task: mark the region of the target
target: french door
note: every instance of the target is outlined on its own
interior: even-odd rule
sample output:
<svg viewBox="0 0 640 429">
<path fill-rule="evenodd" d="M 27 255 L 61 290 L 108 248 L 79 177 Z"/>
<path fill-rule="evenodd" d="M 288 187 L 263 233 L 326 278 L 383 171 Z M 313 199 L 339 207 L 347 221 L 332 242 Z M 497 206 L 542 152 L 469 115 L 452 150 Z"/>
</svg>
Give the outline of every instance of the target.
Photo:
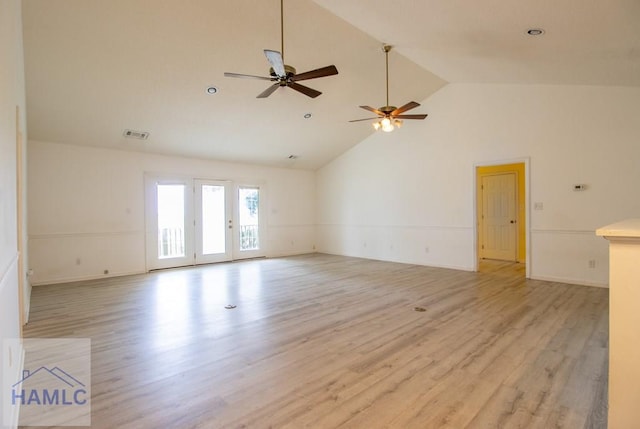
<svg viewBox="0 0 640 429">
<path fill-rule="evenodd" d="M 229 181 L 208 180 L 184 178 L 180 179 L 170 179 L 153 176 L 145 176 L 146 241 L 147 265 L 148 270 L 227 261 L 250 257 L 265 256 L 261 240 L 261 203 L 259 186 L 238 186 Z"/>
<path fill-rule="evenodd" d="M 194 264 L 200 264 L 227 261 L 231 260 L 233 248 L 232 241 L 233 220 L 232 215 L 231 186 L 230 182 L 199 180 L 194 180 L 194 203 L 195 207 L 194 220 L 195 243 L 194 256 Z"/>
</svg>

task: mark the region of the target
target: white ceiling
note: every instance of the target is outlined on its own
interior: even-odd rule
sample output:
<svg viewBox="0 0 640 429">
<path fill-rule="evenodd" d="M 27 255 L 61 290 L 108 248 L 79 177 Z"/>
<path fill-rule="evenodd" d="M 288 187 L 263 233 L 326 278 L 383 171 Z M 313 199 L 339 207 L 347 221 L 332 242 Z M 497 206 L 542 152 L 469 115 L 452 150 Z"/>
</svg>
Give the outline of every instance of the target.
<svg viewBox="0 0 640 429">
<path fill-rule="evenodd" d="M 640 86 L 640 0 L 475 0 L 370 0 L 366 1 L 314 0 L 319 4 L 377 39 L 393 41 L 400 53 L 449 82 L 481 82 L 502 83 Z M 546 34 L 539 37 L 527 36 L 526 29 L 543 28 Z"/>
<path fill-rule="evenodd" d="M 400 105 L 412 100 L 420 102 L 448 82 L 538 83 L 640 86 L 640 2 L 636 0 L 538 0 L 530 3 L 519 0 L 366 0 L 285 0 L 285 61 L 301 72 L 335 63 L 339 75 L 304 82 L 324 94 L 314 100 L 285 87 L 266 99 L 254 98 L 270 84 L 265 81 L 225 78 L 224 71 L 267 76 L 268 66 L 262 49 L 280 49 L 279 0 L 97 0 L 23 0 L 23 8 L 28 125 L 30 139 L 300 168 L 317 169 L 373 133 L 368 122 L 351 123 L 347 120 L 372 116 L 356 106 L 364 104 L 379 107 L 385 104 L 384 54 L 381 49 L 383 41 L 395 45 L 390 57 L 390 103 Z M 147 142 L 122 138 L 124 128 L 151 132 Z M 547 33 L 534 39 L 524 33 L 530 27 L 543 27 Z M 424 121 L 406 121 L 405 127 L 429 127 L 429 117 Z M 204 89 L 211 84 L 219 88 L 217 95 L 207 95 Z M 409 113 L 430 113 L 420 106 Z M 305 112 L 314 114 L 311 119 L 303 119 Z"/>
</svg>

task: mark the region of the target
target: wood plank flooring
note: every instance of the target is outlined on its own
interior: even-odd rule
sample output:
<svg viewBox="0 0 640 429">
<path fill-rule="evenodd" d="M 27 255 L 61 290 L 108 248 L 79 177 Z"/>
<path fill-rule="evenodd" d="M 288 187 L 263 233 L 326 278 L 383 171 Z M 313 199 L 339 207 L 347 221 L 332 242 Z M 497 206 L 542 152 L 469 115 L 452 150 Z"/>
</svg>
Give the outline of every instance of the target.
<svg viewBox="0 0 640 429">
<path fill-rule="evenodd" d="M 606 427 L 608 332 L 608 289 L 525 280 L 520 264 L 488 263 L 477 273 L 318 254 L 286 258 L 255 260 L 157 272 L 141 275 L 34 288 L 26 338 L 90 337 L 92 341 L 92 428 L 602 428 Z"/>
</svg>

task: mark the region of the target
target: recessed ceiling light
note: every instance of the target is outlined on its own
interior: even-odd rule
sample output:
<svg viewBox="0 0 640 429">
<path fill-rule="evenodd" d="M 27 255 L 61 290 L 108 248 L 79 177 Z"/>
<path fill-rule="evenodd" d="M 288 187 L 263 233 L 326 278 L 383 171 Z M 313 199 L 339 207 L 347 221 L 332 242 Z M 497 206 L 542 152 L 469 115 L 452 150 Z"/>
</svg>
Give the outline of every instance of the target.
<svg viewBox="0 0 640 429">
<path fill-rule="evenodd" d="M 305 115 L 304 113 L 304 118 L 306 119 L 310 119 L 312 117 L 312 113 L 306 113 Z"/>
<path fill-rule="evenodd" d="M 211 95 L 216 94 L 218 92 L 218 88 L 214 86 L 210 86 L 206 88 L 206 92 Z"/>
<path fill-rule="evenodd" d="M 527 34 L 531 36 L 540 36 L 544 34 L 545 32 L 543 29 L 539 28 L 531 28 L 526 31 Z"/>
</svg>

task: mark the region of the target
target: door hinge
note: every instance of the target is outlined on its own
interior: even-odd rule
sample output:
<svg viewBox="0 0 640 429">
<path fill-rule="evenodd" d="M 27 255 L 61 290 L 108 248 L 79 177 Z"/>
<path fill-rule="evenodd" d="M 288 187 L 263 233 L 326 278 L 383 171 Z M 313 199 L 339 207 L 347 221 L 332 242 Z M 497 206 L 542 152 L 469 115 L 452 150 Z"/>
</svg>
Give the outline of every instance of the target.
<svg viewBox="0 0 640 429">
<path fill-rule="evenodd" d="M 481 245 L 481 249 L 485 250 L 483 249 L 485 248 L 484 245 Z"/>
</svg>

